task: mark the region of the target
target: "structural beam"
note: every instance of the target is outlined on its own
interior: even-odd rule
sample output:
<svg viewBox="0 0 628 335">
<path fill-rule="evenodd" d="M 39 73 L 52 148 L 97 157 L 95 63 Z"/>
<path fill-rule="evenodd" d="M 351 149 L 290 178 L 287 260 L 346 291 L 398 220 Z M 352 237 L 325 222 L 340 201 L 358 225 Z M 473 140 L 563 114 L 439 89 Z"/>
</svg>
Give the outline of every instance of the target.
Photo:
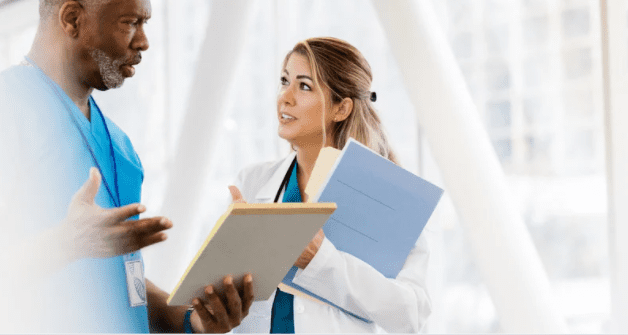
<svg viewBox="0 0 628 335">
<path fill-rule="evenodd" d="M 212 155 L 222 122 L 229 89 L 235 79 L 235 73 L 245 41 L 245 31 L 252 5 L 252 0 L 233 0 L 231 1 L 212 1 L 206 35 L 198 57 L 197 64 L 180 136 L 175 150 L 173 163 L 169 171 L 164 203 L 161 208 L 161 213 L 173 220 L 174 226 L 168 233 L 168 240 L 163 243 L 162 251 L 169 256 L 160 259 L 159 268 L 168 269 L 168 278 L 158 279 L 164 289 L 172 289 L 187 265 L 183 263 L 190 250 L 190 241 L 197 240 L 192 235 L 192 222 L 199 208 L 199 201 L 210 165 Z"/>
<path fill-rule="evenodd" d="M 600 0 L 604 89 L 605 131 L 606 149 L 609 235 L 609 240 L 611 292 L 611 333 L 628 333 L 628 242 L 628 191 L 628 153 L 626 149 L 628 141 L 628 94 L 628 46 L 626 42 L 627 33 L 626 28 L 626 14 L 628 10 L 628 4 L 624 1 L 614 1 Z"/>
<path fill-rule="evenodd" d="M 489 140 L 448 42 L 442 30 L 430 1 L 399 0 L 395 1 L 372 0 L 402 74 L 405 86 L 417 111 L 418 118 L 449 193 L 460 217 L 476 263 L 483 277 L 498 313 L 503 331 L 510 333 L 566 333 L 567 328 L 554 300 L 546 274 L 528 231 L 509 193 L 503 171 Z"/>
</svg>

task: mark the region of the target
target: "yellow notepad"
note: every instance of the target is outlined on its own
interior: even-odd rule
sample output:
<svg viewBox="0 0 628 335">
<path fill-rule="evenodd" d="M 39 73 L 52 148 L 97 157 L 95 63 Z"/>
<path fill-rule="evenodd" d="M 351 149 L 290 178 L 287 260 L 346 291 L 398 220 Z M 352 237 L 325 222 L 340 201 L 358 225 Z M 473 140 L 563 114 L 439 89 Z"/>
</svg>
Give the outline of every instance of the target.
<svg viewBox="0 0 628 335">
<path fill-rule="evenodd" d="M 204 287 L 211 284 L 220 290 L 223 277 L 230 274 L 238 281 L 245 273 L 251 273 L 253 277 L 255 300 L 267 300 L 271 295 L 303 250 L 336 209 L 336 203 L 289 203 L 249 204 L 237 203 L 231 205 L 226 212 L 218 221 L 197 253 L 168 299 L 168 305 L 190 305 L 193 298 L 204 297 Z"/>
</svg>

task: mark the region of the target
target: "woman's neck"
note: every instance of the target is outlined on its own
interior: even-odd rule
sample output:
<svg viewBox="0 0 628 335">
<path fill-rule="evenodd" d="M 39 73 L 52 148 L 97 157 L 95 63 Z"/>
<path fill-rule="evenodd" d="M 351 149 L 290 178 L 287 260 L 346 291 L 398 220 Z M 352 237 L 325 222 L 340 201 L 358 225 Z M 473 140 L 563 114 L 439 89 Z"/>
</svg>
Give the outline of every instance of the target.
<svg viewBox="0 0 628 335">
<path fill-rule="evenodd" d="M 297 166 L 297 179 L 299 188 L 303 202 L 307 202 L 307 194 L 305 194 L 305 188 L 309 180 L 315 165 L 317 159 L 321 149 L 321 145 L 320 142 L 315 144 L 309 145 L 294 146 L 296 150 Z"/>
</svg>

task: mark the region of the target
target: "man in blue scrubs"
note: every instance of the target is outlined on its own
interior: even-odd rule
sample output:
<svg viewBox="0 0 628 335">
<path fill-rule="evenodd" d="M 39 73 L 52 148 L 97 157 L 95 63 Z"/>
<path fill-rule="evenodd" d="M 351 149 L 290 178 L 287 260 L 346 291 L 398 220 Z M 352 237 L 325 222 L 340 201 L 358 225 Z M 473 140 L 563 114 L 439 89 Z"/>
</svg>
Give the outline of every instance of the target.
<svg viewBox="0 0 628 335">
<path fill-rule="evenodd" d="M 150 331 L 165 332 L 226 332 L 238 325 L 247 314 L 253 299 L 251 275 L 246 276 L 238 289 L 232 277 L 225 277 L 223 293 L 208 285 L 205 299 L 195 299 L 192 310 L 185 306 L 172 307 L 166 305 L 167 294 L 145 279 L 141 248 L 165 240 L 164 230 L 173 226 L 166 218 L 136 218 L 145 208 L 140 204 L 143 170 L 139 159 L 128 137 L 110 120 L 104 116 L 91 95 L 94 88 L 102 91 L 120 87 L 125 79 L 134 75 L 135 68 L 149 44 L 142 27 L 151 15 L 150 0 L 40 0 L 40 26 L 32 48 L 22 65 L 13 67 L 0 74 L 0 208 L 5 231 L 0 240 L 4 286 L 0 298 L 9 296 L 12 300 L 4 300 L 0 314 L 13 323 L 4 331 L 55 332 L 146 333 Z"/>
</svg>

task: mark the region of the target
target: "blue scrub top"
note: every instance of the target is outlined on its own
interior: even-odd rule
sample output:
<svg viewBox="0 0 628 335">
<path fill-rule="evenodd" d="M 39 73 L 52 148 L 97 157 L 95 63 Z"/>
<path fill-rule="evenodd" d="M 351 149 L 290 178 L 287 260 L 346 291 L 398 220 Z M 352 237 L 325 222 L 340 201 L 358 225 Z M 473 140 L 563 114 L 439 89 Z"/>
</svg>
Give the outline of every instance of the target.
<svg viewBox="0 0 628 335">
<path fill-rule="evenodd" d="M 11 196 L 32 210 L 20 212 L 19 233 L 24 236 L 30 236 L 58 224 L 64 218 L 72 196 L 88 178 L 90 168 L 96 165 L 76 125 L 72 122 L 71 113 L 86 136 L 100 166 L 103 177 L 115 194 L 113 160 L 105 125 L 92 98 L 90 98 L 91 123 L 81 112 L 61 88 L 51 81 L 55 87 L 51 87 L 43 73 L 33 67 L 17 66 L 0 73 L 0 110 L 4 121 L 10 120 L 12 138 L 1 138 L 14 144 L 2 152 L 4 165 L 8 162 L 14 171 L 8 174 L 18 179 L 16 188 Z M 36 304 L 42 307 L 41 314 L 32 316 L 44 326 L 33 331 L 53 332 L 144 333 L 149 333 L 147 306 L 130 307 L 127 289 L 124 256 L 104 259 L 83 259 L 73 263 L 46 280 L 42 286 L 33 289 L 38 291 Z M 133 203 L 140 202 L 143 171 L 139 158 L 126 134 L 105 116 L 105 121 L 111 135 L 117 169 L 120 202 L 121 206 Z M 111 208 L 116 205 L 102 182 L 95 201 L 102 208 Z M 125 256 L 132 260 L 142 260 L 141 252 Z M 5 157 L 12 154 L 18 157 Z"/>
</svg>

